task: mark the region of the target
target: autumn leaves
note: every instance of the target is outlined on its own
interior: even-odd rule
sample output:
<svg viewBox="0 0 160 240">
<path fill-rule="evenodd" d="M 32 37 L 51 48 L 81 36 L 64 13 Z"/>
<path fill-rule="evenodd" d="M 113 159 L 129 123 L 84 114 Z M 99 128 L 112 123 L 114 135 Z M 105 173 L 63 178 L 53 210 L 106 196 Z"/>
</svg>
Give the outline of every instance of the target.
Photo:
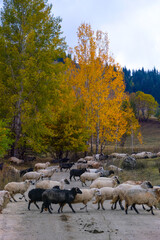
<svg viewBox="0 0 160 240">
<path fill-rule="evenodd" d="M 115 63 L 113 58 L 109 54 L 109 43 L 107 34 L 101 31 L 97 31 L 95 34 L 90 25 L 86 24 L 82 24 L 78 29 L 78 44 L 75 48 L 75 53 L 74 58 L 78 64 L 77 66 L 73 63 L 70 69 L 71 73 L 69 83 L 72 87 L 77 101 L 83 101 L 85 112 L 84 118 L 85 117 L 87 124 L 92 136 L 96 139 L 96 152 L 99 152 L 99 144 L 103 145 L 105 141 L 118 142 L 125 133 L 130 133 L 132 129 L 136 130 L 139 126 L 130 107 L 128 97 L 125 93 L 125 87 L 122 70 L 119 65 Z"/>
</svg>

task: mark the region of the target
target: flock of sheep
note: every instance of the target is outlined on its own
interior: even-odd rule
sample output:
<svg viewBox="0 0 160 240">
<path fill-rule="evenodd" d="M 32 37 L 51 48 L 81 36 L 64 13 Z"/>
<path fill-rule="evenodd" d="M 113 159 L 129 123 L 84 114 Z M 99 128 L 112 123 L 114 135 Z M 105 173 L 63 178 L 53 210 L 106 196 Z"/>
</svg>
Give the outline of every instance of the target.
<svg viewBox="0 0 160 240">
<path fill-rule="evenodd" d="M 118 202 L 121 209 L 123 209 L 127 215 L 129 206 L 137 212 L 135 213 L 139 213 L 135 205 L 142 205 L 144 209 L 154 214 L 153 210 L 154 206 L 156 209 L 160 199 L 160 186 L 154 186 L 148 181 L 132 181 L 132 180 L 120 183 L 118 175 L 121 171 L 123 174 L 123 170 L 111 164 L 105 171 L 100 161 L 95 161 L 92 156 L 83 159 L 79 159 L 76 164 L 67 163 L 62 163 L 57 167 L 50 167 L 50 162 L 35 164 L 34 168 L 25 169 L 20 171 L 13 167 L 14 171 L 20 175 L 23 181 L 21 182 L 9 182 L 0 193 L 0 213 L 7 204 L 12 198 L 16 203 L 15 194 L 22 194 L 21 200 L 23 197 L 27 201 L 25 193 L 34 181 L 34 188 L 28 192 L 29 203 L 28 204 L 28 210 L 30 210 L 31 203 L 34 203 L 37 208 L 39 209 L 37 202 L 42 202 L 41 212 L 48 209 L 49 213 L 52 213 L 52 204 L 59 204 L 58 212 L 63 212 L 63 208 L 67 203 L 74 213 L 75 211 L 72 204 L 81 203 L 84 205 L 82 209 L 87 209 L 87 203 L 91 201 L 93 204 L 97 204 L 97 210 L 101 207 L 104 211 L 104 201 L 111 200 L 111 208 L 112 210 L 116 209 Z M 63 171 L 64 168 L 66 170 L 67 178 L 56 181 L 50 180 L 53 175 L 56 177 L 56 172 Z M 75 187 L 71 189 L 66 189 L 66 184 L 70 184 L 68 179 L 76 181 L 79 180 L 83 188 Z M 85 187 L 87 182 L 91 182 L 90 186 Z M 125 206 L 122 205 L 122 201 L 125 201 Z M 144 205 L 150 207 L 146 209 Z"/>
</svg>

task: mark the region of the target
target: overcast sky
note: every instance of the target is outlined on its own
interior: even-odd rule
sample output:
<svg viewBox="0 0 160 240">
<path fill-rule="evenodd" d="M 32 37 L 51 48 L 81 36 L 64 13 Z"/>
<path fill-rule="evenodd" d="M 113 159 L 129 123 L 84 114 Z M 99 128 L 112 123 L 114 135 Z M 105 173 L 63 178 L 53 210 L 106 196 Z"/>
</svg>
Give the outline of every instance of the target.
<svg viewBox="0 0 160 240">
<path fill-rule="evenodd" d="M 49 0 L 47 1 L 53 5 L 52 10 L 55 17 L 60 16 L 62 19 L 62 29 L 67 43 L 70 47 L 74 47 L 77 43 L 77 30 L 81 23 L 87 23 L 91 24 L 93 30 L 101 30 L 108 33 L 110 44 L 110 51 L 112 52 L 115 59 L 123 67 L 125 66 L 130 69 L 141 69 L 143 66 L 146 70 L 155 68 L 154 67 L 160 71 L 160 0 Z M 0 7 L 2 7 L 2 0 L 0 0 Z"/>
</svg>

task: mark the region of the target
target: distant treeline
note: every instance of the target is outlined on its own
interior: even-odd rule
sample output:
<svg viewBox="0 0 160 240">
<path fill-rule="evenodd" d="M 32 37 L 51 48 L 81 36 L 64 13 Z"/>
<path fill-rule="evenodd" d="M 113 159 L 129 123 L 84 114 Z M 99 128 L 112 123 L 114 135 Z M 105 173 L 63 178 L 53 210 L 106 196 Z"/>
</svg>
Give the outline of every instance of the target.
<svg viewBox="0 0 160 240">
<path fill-rule="evenodd" d="M 151 94 L 160 105 L 160 74 L 155 68 L 152 70 L 145 71 L 143 68 L 140 70 L 129 70 L 125 67 L 126 68 L 123 68 L 124 75 L 126 86 L 126 92 L 132 93 L 133 92 L 141 91 L 147 94 Z"/>
</svg>

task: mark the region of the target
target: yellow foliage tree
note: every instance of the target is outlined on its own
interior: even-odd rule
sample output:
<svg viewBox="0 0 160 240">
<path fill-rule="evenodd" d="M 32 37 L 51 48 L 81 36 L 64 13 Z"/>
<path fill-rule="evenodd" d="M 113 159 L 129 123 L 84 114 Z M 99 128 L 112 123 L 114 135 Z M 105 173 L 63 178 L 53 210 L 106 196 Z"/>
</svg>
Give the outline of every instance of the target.
<svg viewBox="0 0 160 240">
<path fill-rule="evenodd" d="M 125 132 L 126 131 L 127 121 L 125 115 L 126 115 L 122 108 L 122 103 L 129 100 L 124 92 L 125 88 L 123 75 L 121 67 L 115 63 L 114 59 L 109 55 L 109 46 L 108 35 L 98 30 L 95 34 L 94 32 L 89 24 L 82 24 L 78 29 L 78 44 L 75 48 L 75 53 L 74 58 L 75 62 L 72 64 L 70 77 L 69 81 L 74 90 L 75 95 L 78 100 L 83 100 L 85 107 L 85 120 L 89 123 L 88 127 L 92 132 L 92 136 L 94 136 L 96 140 L 96 154 L 99 150 L 99 144 L 105 140 L 114 141 L 119 141 Z M 128 116 L 129 118 L 129 111 Z"/>
</svg>

